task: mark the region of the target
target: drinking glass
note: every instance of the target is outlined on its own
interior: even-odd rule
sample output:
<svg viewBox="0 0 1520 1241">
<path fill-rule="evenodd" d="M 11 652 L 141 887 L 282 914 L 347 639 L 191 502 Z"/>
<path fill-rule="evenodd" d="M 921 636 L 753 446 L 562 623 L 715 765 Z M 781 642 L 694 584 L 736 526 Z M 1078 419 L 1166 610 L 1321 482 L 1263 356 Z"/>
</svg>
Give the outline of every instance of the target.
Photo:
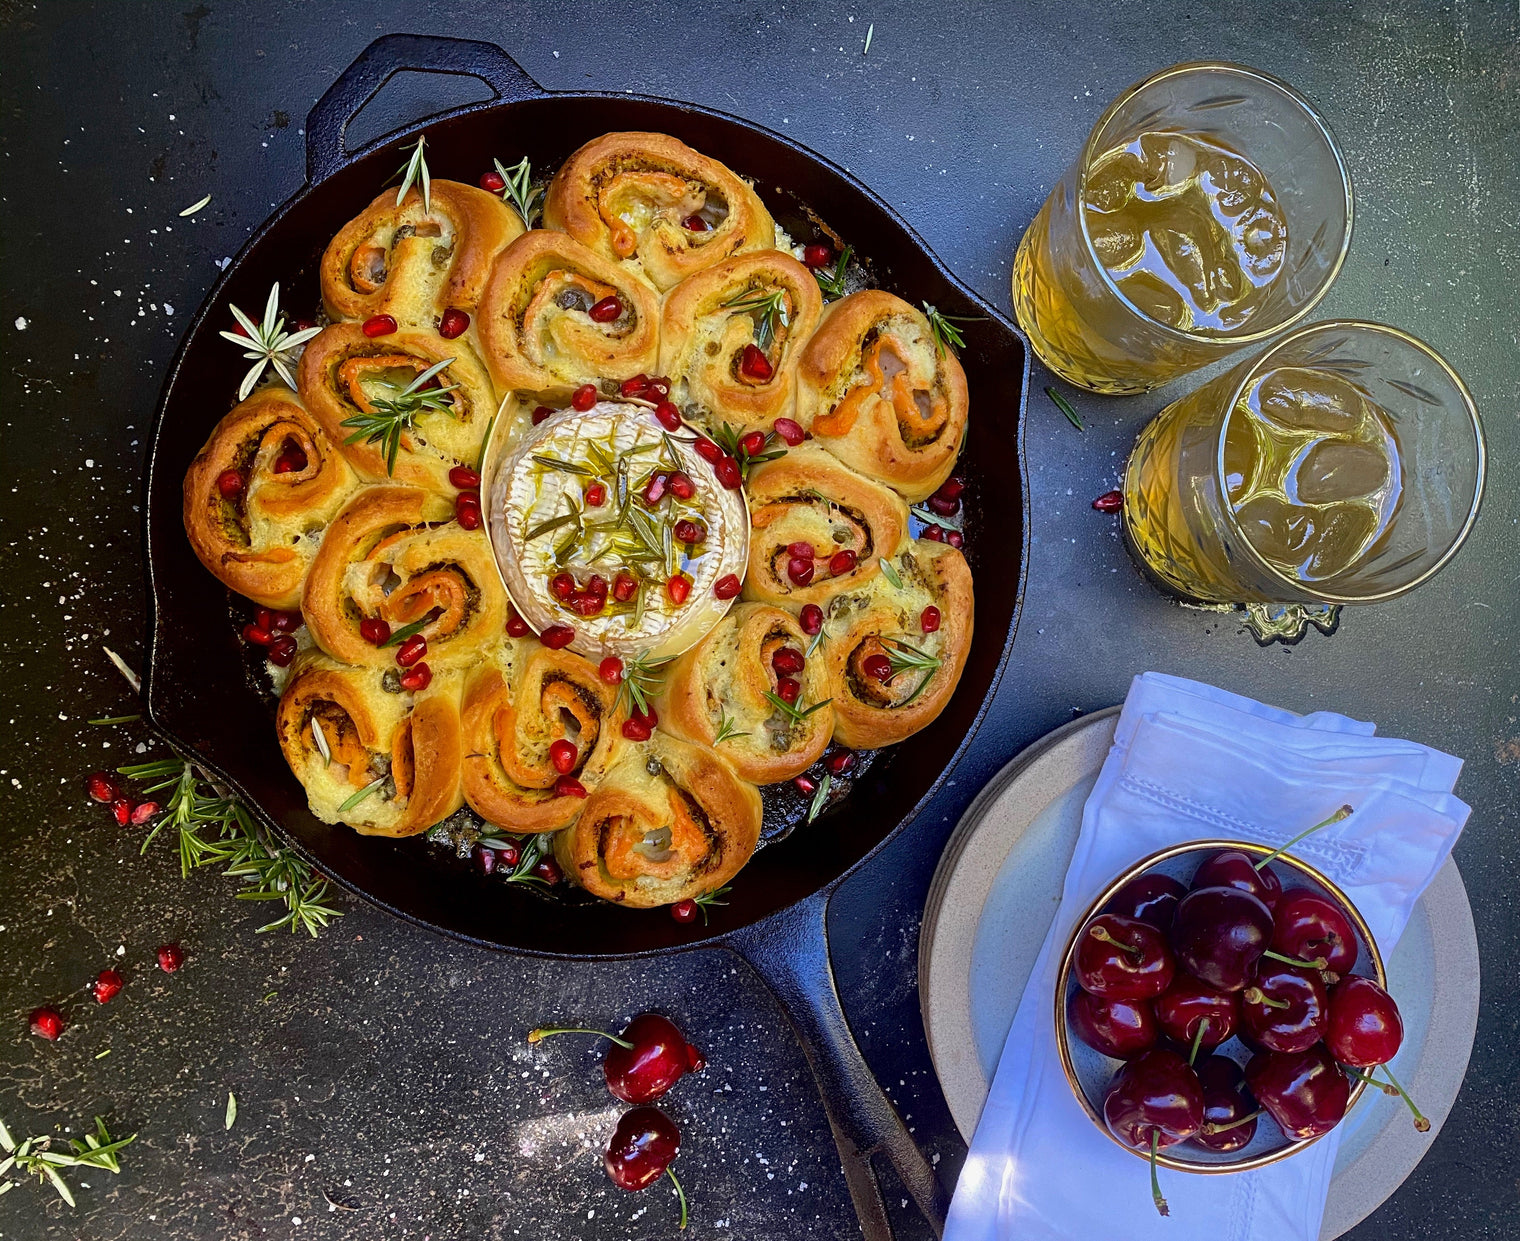
<svg viewBox="0 0 1520 1241">
<path fill-rule="evenodd" d="M 1330 127 L 1294 89 L 1261 71 L 1222 62 L 1177 64 L 1133 85 L 1110 105 L 1022 238 L 1014 264 L 1013 299 L 1017 316 L 1044 364 L 1071 384 L 1104 394 L 1137 394 L 1199 368 L 1245 344 L 1261 341 L 1303 318 L 1324 295 L 1342 265 L 1351 238 L 1353 199 L 1349 172 Z M 1286 245 L 1243 321 L 1225 323 L 1184 315 L 1193 325 L 1185 329 L 1158 318 L 1155 299 L 1136 303 L 1136 287 L 1171 296 L 1159 281 L 1120 288 L 1137 266 L 1179 286 L 1178 267 L 1197 272 L 1206 290 L 1234 288 L 1245 273 L 1227 244 L 1218 255 L 1211 245 L 1173 245 L 1165 268 L 1152 231 L 1139 258 L 1110 254 L 1119 276 L 1105 266 L 1093 233 L 1110 226 L 1089 200 L 1089 191 L 1098 194 L 1113 152 L 1125 147 L 1151 150 L 1138 202 L 1148 211 L 1174 193 L 1178 183 L 1165 180 L 1174 171 L 1186 180 L 1188 152 L 1201 150 L 1200 141 L 1232 168 L 1258 171 L 1276 202 L 1274 236 L 1285 232 Z M 1249 212 L 1229 218 L 1218 209 L 1234 189 L 1206 171 L 1193 181 L 1194 193 L 1207 193 L 1214 218 L 1241 229 L 1257 216 Z M 1204 232 L 1214 232 L 1194 198 L 1192 209 Z"/>
<path fill-rule="evenodd" d="M 1165 587 L 1190 600 L 1209 603 L 1360 603 L 1392 598 L 1426 581 L 1453 557 L 1476 521 L 1485 478 L 1486 446 L 1478 412 L 1462 380 L 1432 348 L 1400 330 L 1370 322 L 1328 321 L 1302 327 L 1162 410 L 1138 436 L 1124 479 L 1124 525 L 1131 550 Z"/>
</svg>

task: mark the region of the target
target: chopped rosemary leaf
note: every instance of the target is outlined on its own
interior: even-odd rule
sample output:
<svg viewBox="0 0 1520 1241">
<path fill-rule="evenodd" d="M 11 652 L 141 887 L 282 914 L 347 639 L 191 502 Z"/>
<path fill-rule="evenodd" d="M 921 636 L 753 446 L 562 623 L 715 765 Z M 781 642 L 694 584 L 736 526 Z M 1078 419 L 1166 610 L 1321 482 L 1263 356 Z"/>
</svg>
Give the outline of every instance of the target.
<svg viewBox="0 0 1520 1241">
<path fill-rule="evenodd" d="M 1084 431 L 1085 427 L 1073 406 L 1059 393 L 1053 387 L 1047 386 L 1043 389 L 1050 399 L 1078 431 Z"/>
<path fill-rule="evenodd" d="M 848 266 L 853 253 L 852 247 L 846 244 L 841 250 L 832 273 L 825 274 L 821 269 L 813 271 L 815 278 L 823 292 L 832 298 L 842 297 L 845 293 L 845 284 Z"/>
<path fill-rule="evenodd" d="M 832 702 L 832 698 L 822 700 L 805 708 L 801 707 L 800 703 L 788 703 L 773 692 L 767 690 L 763 696 L 781 712 L 795 722 L 800 722 Z"/>
<path fill-rule="evenodd" d="M 345 800 L 338 808 L 338 813 L 345 813 L 352 809 L 382 786 L 385 782 L 386 777 L 382 776 L 377 778 Z"/>
<path fill-rule="evenodd" d="M 921 305 L 930 325 L 935 342 L 937 353 L 944 354 L 947 344 L 963 350 L 967 346 L 958 324 L 981 321 L 985 316 L 965 317 L 954 317 L 945 315 L 925 300 Z"/>
<path fill-rule="evenodd" d="M 314 742 L 324 761 L 324 766 L 330 767 L 332 759 L 331 751 L 319 718 L 313 715 L 311 721 Z"/>
<path fill-rule="evenodd" d="M 885 558 L 880 558 L 879 565 L 882 573 L 894 589 L 903 590 L 903 582 L 896 568 Z"/>
<path fill-rule="evenodd" d="M 203 197 L 179 212 L 181 218 L 192 216 L 209 204 L 212 200 L 212 195 L 208 193 Z"/>
<path fill-rule="evenodd" d="M 594 472 L 587 467 L 545 454 L 531 454 L 531 460 L 542 466 L 562 472 L 581 476 L 594 477 Z"/>
<path fill-rule="evenodd" d="M 418 633 L 430 623 L 435 618 L 430 614 L 421 619 L 396 630 L 381 644 L 382 648 L 397 645 L 412 636 Z"/>
<path fill-rule="evenodd" d="M 734 721 L 730 718 L 726 711 L 720 711 L 719 727 L 712 743 L 715 747 L 723 742 L 752 735 L 748 732 L 737 731 L 734 725 Z"/>
<path fill-rule="evenodd" d="M 543 522 L 529 530 L 524 537 L 525 542 L 530 542 L 562 526 L 577 520 L 580 514 L 572 506 L 571 511 Z"/>
<path fill-rule="evenodd" d="M 825 805 L 832 787 L 832 776 L 826 773 L 817 788 L 808 811 L 806 822 L 811 823 L 818 817 Z"/>
<path fill-rule="evenodd" d="M 98 718 L 87 720 L 90 725 L 111 725 L 139 721 L 142 717 L 139 713 L 119 716 Z"/>
</svg>

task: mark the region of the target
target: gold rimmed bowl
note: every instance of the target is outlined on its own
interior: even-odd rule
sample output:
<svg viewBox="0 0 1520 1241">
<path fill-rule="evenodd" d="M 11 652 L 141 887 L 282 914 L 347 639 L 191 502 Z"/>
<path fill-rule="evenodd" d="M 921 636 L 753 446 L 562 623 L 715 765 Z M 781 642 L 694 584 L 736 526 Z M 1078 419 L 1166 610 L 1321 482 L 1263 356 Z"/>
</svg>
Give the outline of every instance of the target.
<svg viewBox="0 0 1520 1241">
<path fill-rule="evenodd" d="M 1202 861 L 1222 850 L 1239 850 L 1256 860 L 1274 853 L 1269 846 L 1230 840 L 1203 840 L 1173 846 L 1146 857 L 1116 877 L 1082 913 L 1064 949 L 1054 1000 L 1054 1028 L 1063 1069 L 1075 1096 L 1096 1127 L 1119 1146 L 1145 1161 L 1151 1152 L 1134 1149 L 1116 1139 L 1103 1120 L 1103 1104 L 1112 1079 L 1125 1062 L 1105 1055 L 1081 1041 L 1068 1016 L 1070 999 L 1079 987 L 1073 972 L 1079 936 L 1092 918 L 1105 911 L 1123 886 L 1144 875 L 1163 874 L 1188 886 Z M 1296 1140 L 1285 1135 L 1268 1114 L 1261 1115 L 1252 1143 L 1235 1152 L 1217 1152 L 1188 1141 L 1157 1152 L 1156 1164 L 1175 1170 L 1203 1174 L 1222 1174 L 1262 1167 L 1290 1157 L 1319 1139 Z M 1364 919 L 1346 895 L 1324 874 L 1297 858 L 1283 852 L 1267 864 L 1281 881 L 1285 892 L 1306 888 L 1336 905 L 1352 925 L 1358 941 L 1358 958 L 1351 972 L 1372 978 L 1386 988 L 1384 963 Z M 1232 1037 L 1213 1051 L 1245 1066 L 1253 1053 L 1238 1037 Z M 1353 1076 L 1347 1107 L 1348 1114 L 1365 1089 L 1365 1083 Z"/>
</svg>

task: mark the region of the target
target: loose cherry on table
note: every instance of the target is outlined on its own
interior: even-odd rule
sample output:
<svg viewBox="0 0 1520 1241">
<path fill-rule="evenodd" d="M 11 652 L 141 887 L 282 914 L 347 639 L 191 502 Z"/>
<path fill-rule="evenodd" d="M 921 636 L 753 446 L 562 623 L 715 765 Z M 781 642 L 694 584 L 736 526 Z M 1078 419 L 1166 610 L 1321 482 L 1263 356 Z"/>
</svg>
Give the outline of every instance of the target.
<svg viewBox="0 0 1520 1241">
<path fill-rule="evenodd" d="M 1256 1054 L 1246 1066 L 1246 1081 L 1253 1095 L 1290 1139 L 1303 1140 L 1319 1136 L 1333 1128 L 1345 1116 L 1351 1087 L 1344 1072 L 1322 1042 L 1303 1051 L 1290 1053 L 1267 1051 Z"/>
<path fill-rule="evenodd" d="M 1243 1071 L 1235 1061 L 1224 1056 L 1212 1055 L 1194 1065 L 1204 1096 L 1203 1126 L 1191 1141 L 1210 1150 L 1226 1153 L 1242 1150 L 1254 1139 L 1259 1112 L 1245 1088 Z"/>
<path fill-rule="evenodd" d="M 1324 961 L 1323 968 L 1338 974 L 1346 974 L 1355 966 L 1359 952 L 1359 943 L 1350 921 L 1338 906 L 1325 897 L 1306 889 L 1298 889 L 1284 894 L 1275 913 L 1275 927 L 1271 946 L 1274 951 L 1306 961 Z"/>
<path fill-rule="evenodd" d="M 647 1011 L 633 1018 L 618 1036 L 600 1030 L 581 1028 L 536 1029 L 527 1036 L 530 1043 L 536 1043 L 549 1036 L 567 1033 L 596 1034 L 609 1040 L 611 1045 L 604 1060 L 604 1076 L 611 1093 L 627 1102 L 639 1104 L 651 1102 L 661 1097 L 685 1074 L 700 1071 L 706 1063 L 701 1053 L 687 1042 L 679 1030 L 667 1017 Z"/>
<path fill-rule="evenodd" d="M 1164 932 L 1169 931 L 1175 916 L 1177 905 L 1189 889 L 1178 880 L 1162 873 L 1151 873 L 1139 876 L 1122 886 L 1104 907 L 1104 912 L 1137 919 L 1149 923 Z"/>
<path fill-rule="evenodd" d="M 1273 930 L 1272 914 L 1260 899 L 1233 886 L 1193 889 L 1179 904 L 1171 933 L 1171 941 L 1179 962 L 1185 970 L 1218 990 L 1239 991 L 1248 984 L 1257 961 L 1267 949 Z"/>
<path fill-rule="evenodd" d="M 1258 897 L 1269 910 L 1274 910 L 1283 890 L 1281 880 L 1268 865 L 1258 869 L 1248 854 L 1240 850 L 1225 850 L 1212 855 L 1203 862 L 1195 873 L 1191 886 L 1196 889 L 1215 887 L 1234 887 Z"/>
<path fill-rule="evenodd" d="M 1328 990 L 1319 971 L 1263 959 L 1252 982 L 1241 994 L 1241 1017 L 1256 1042 L 1271 1051 L 1292 1053 L 1307 1050 L 1324 1036 L 1329 1020 Z"/>
<path fill-rule="evenodd" d="M 1198 1076 L 1180 1055 L 1166 1048 L 1154 1048 L 1121 1067 L 1111 1082 L 1103 1106 L 1104 1120 L 1111 1133 L 1124 1145 L 1150 1153 L 1153 1200 L 1160 1215 L 1170 1214 L 1157 1180 L 1155 1158 L 1157 1151 L 1194 1137 L 1203 1125 L 1204 1099 Z"/>
<path fill-rule="evenodd" d="M 1231 1038 L 1239 1023 L 1240 1009 L 1238 993 L 1219 990 L 1184 972 L 1179 972 L 1168 989 L 1157 998 L 1153 1007 L 1160 1031 L 1179 1043 L 1209 1051 Z"/>
<path fill-rule="evenodd" d="M 679 1151 L 680 1135 L 673 1121 L 657 1108 L 642 1105 L 628 1111 L 620 1118 L 604 1156 L 604 1162 L 608 1175 L 618 1187 L 632 1192 L 644 1189 L 666 1174 Z"/>
<path fill-rule="evenodd" d="M 1112 999 L 1146 1000 L 1161 994 L 1172 982 L 1177 965 L 1163 933 L 1146 922 L 1110 914 L 1099 914 L 1084 927 L 1079 937 L 1074 973 L 1081 988 L 1094 995 Z"/>
<path fill-rule="evenodd" d="M 1068 1014 L 1073 1030 L 1083 1042 L 1105 1055 L 1119 1059 L 1130 1059 L 1147 1051 L 1156 1044 L 1158 1033 L 1157 1023 L 1150 1002 L 1142 1000 L 1114 999 L 1096 996 L 1080 989 L 1071 996 L 1068 1006 Z"/>
</svg>

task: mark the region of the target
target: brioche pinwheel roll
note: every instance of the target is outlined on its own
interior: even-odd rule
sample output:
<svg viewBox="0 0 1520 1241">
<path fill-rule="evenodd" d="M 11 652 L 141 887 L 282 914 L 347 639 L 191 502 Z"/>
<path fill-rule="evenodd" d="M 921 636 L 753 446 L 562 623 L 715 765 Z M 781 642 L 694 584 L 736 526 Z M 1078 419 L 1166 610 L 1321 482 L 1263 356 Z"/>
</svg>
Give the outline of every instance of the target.
<svg viewBox="0 0 1520 1241">
<path fill-rule="evenodd" d="M 544 202 L 544 225 L 563 231 L 607 259 L 628 262 L 662 293 L 692 274 L 743 252 L 775 247 L 775 224 L 752 186 L 721 164 L 672 137 L 660 133 L 618 132 L 597 137 L 572 154 L 549 185 Z"/>
<path fill-rule="evenodd" d="M 776 418 L 794 413 L 796 371 L 800 352 L 819 320 L 823 305 L 816 281 L 808 269 L 786 252 L 767 250 L 737 256 L 687 279 L 668 294 L 663 308 L 659 371 L 672 380 L 673 399 L 700 422 L 730 424 L 740 430 L 769 429 Z"/>
<path fill-rule="evenodd" d="M 305 346 L 297 379 L 300 394 L 331 440 L 338 445 L 354 468 L 368 480 L 394 480 L 452 492 L 447 474 L 456 466 L 475 467 L 497 404 L 489 375 L 466 340 L 446 340 L 431 330 L 403 329 L 379 337 L 369 337 L 359 323 L 338 323 L 325 328 Z"/>
<path fill-rule="evenodd" d="M 188 470 L 183 483 L 183 518 L 190 542 L 205 567 L 227 586 L 267 607 L 292 610 L 299 605 L 303 582 L 320 543 L 322 532 L 359 480 L 296 394 L 277 384 L 257 390 L 222 418 Z"/>
<path fill-rule="evenodd" d="M 327 314 L 334 319 L 361 320 L 387 313 L 401 324 L 435 329 L 448 309 L 473 314 L 496 254 L 525 231 L 520 216 L 497 196 L 477 187 L 446 180 L 431 180 L 426 202 L 420 189 L 410 189 L 398 205 L 396 190 L 384 190 L 365 211 L 344 226 L 327 246 L 320 263 L 320 287 Z"/>
<path fill-rule="evenodd" d="M 835 721 L 834 740 L 855 749 L 871 749 L 899 742 L 933 722 L 950 699 L 960 679 L 973 634 L 973 595 L 970 571 L 960 551 L 948 545 L 919 539 L 890 561 L 865 590 L 837 595 L 825 611 L 821 654 L 827 663 Z"/>
<path fill-rule="evenodd" d="M 435 670 L 473 663 L 501 637 L 507 617 L 507 601 L 483 529 L 467 530 L 456 523 L 453 503 L 445 496 L 406 486 L 380 485 L 362 488 L 332 520 L 308 574 L 300 606 L 313 639 L 329 655 L 350 664 L 408 671 L 420 661 Z M 419 654 L 413 638 L 417 635 L 425 641 Z"/>
<path fill-rule="evenodd" d="M 661 726 L 686 739 L 715 749 L 743 778 L 759 785 L 789 780 L 810 767 L 825 750 L 834 727 L 826 662 L 820 654 L 810 660 L 805 654 L 811 641 L 792 614 L 764 603 L 738 604 L 701 642 L 678 657 L 665 674 L 656 707 Z"/>
<path fill-rule="evenodd" d="M 475 329 L 492 376 L 500 389 L 564 395 L 572 388 L 601 379 L 623 379 L 654 370 L 658 352 L 659 300 L 647 283 L 559 231 L 535 230 L 518 239 L 500 255 L 482 296 Z"/>
<path fill-rule="evenodd" d="M 513 833 L 556 831 L 571 822 L 585 807 L 587 791 L 596 789 L 622 742 L 617 733 L 617 689 L 601 679 L 595 666 L 569 650 L 547 648 L 531 638 L 503 640 L 468 676 L 462 705 L 465 796 L 471 807 L 486 820 Z"/>
<path fill-rule="evenodd" d="M 906 302 L 881 290 L 864 290 L 832 302 L 802 353 L 798 368 L 797 420 L 824 446 L 857 471 L 887 484 L 915 503 L 934 492 L 952 471 L 968 420 L 968 391 L 964 371 L 951 350 L 939 343 L 925 315 Z"/>
<path fill-rule="evenodd" d="M 892 490 L 854 472 L 822 448 L 805 443 L 752 470 L 747 486 L 751 520 L 748 567 L 743 598 L 796 609 L 810 603 L 821 605 L 840 592 L 865 586 L 880 573 L 880 559 L 898 554 L 908 532 L 908 510 L 902 498 Z"/>
<path fill-rule="evenodd" d="M 648 741 L 627 745 L 584 804 L 580 817 L 555 837 L 555 855 L 565 874 L 586 890 L 606 900 L 640 908 L 665 905 L 713 891 L 731 879 L 753 854 L 763 817 L 760 793 L 713 751 L 656 731 Z"/>
<path fill-rule="evenodd" d="M 345 823 L 361 834 L 401 837 L 419 834 L 463 805 L 459 705 L 460 673 L 442 674 L 417 692 L 407 691 L 378 669 L 345 666 L 313 650 L 299 655 L 281 697 L 277 713 L 277 732 L 288 765 L 306 791 L 311 812 L 326 823 Z"/>
</svg>

